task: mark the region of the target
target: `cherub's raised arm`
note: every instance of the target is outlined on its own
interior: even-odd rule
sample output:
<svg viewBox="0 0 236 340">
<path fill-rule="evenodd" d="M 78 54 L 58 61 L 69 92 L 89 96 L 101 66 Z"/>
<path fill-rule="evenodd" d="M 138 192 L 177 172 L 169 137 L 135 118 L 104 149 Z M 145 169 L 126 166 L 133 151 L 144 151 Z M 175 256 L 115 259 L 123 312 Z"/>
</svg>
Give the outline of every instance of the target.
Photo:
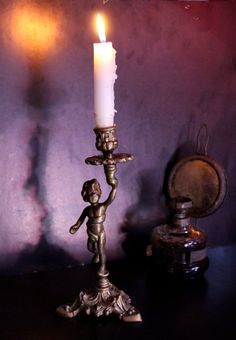
<svg viewBox="0 0 236 340">
<path fill-rule="evenodd" d="M 69 231 L 70 231 L 71 234 L 74 234 L 79 228 L 83 223 L 87 215 L 86 208 L 85 208 L 79 218 L 75 224 L 71 226 Z"/>
<path fill-rule="evenodd" d="M 109 195 L 107 199 L 103 204 L 106 205 L 110 205 L 113 201 L 115 198 L 117 190 L 118 182 L 118 181 L 115 176 L 116 170 L 116 166 L 115 164 L 113 165 L 104 165 L 104 169 L 106 177 L 107 182 L 112 188 Z"/>
</svg>

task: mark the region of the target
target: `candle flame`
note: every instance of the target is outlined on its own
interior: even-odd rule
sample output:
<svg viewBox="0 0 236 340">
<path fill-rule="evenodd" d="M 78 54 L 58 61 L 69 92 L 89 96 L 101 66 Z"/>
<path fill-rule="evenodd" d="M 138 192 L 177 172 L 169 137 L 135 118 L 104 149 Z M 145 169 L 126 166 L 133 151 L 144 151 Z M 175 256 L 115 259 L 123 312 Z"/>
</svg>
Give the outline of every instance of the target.
<svg viewBox="0 0 236 340">
<path fill-rule="evenodd" d="M 105 30 L 105 26 L 104 21 L 101 15 L 99 14 L 97 14 L 97 27 L 99 38 L 101 42 L 105 42 L 106 40 Z"/>
</svg>

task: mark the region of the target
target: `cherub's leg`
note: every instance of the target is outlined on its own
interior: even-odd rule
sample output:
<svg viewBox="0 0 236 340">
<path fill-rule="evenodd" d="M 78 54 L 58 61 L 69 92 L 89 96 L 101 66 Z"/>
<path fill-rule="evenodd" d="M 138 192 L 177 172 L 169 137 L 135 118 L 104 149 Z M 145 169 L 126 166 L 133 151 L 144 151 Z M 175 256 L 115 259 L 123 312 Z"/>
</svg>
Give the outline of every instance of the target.
<svg viewBox="0 0 236 340">
<path fill-rule="evenodd" d="M 89 236 L 88 238 L 87 247 L 90 252 L 94 253 L 94 256 L 92 260 L 93 263 L 98 263 L 99 261 L 99 256 L 97 242 L 94 240 L 95 239 Z"/>
<path fill-rule="evenodd" d="M 106 271 L 105 266 L 106 260 L 105 249 L 105 245 L 106 241 L 105 232 L 102 232 L 99 236 L 98 240 L 98 244 L 99 262 L 100 266 L 99 271 L 100 272 L 104 273 Z"/>
</svg>

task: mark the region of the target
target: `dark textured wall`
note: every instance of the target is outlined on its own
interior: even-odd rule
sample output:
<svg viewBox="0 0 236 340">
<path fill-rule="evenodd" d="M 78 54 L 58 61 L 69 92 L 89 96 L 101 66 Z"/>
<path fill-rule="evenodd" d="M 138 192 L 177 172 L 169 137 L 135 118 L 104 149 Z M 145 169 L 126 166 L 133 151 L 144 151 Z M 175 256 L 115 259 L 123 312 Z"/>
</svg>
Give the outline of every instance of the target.
<svg viewBox="0 0 236 340">
<path fill-rule="evenodd" d="M 116 258 L 126 253 L 133 255 L 137 252 L 142 253 L 152 228 L 166 219 L 167 213 L 163 191 L 165 172 L 170 160 L 183 151 L 196 152 L 196 133 L 203 122 L 207 123 L 210 133 L 209 154 L 226 168 L 228 179 L 228 191 L 224 204 L 215 214 L 197 221 L 198 225 L 208 232 L 209 245 L 219 245 L 235 242 L 236 164 L 236 4 L 232 2 L 187 3 L 183 2 L 148 0 L 112 0 L 105 5 L 99 0 L 10 1 L 0 0 L 0 104 L 0 186 L 1 194 L 0 217 L 0 270 L 38 269 L 43 266 L 71 264 L 76 261 L 87 262 L 90 258 L 86 248 L 86 226 L 73 236 L 68 233 L 69 226 L 75 222 L 85 205 L 80 195 L 81 187 L 85 180 L 96 177 L 101 181 L 105 197 L 108 193 L 102 169 L 85 165 L 84 159 L 97 153 L 94 144 L 92 43 L 98 40 L 93 26 L 94 14 L 99 10 L 105 14 L 109 23 L 108 40 L 112 41 L 117 51 L 118 78 L 115 87 L 115 93 L 117 113 L 115 119 L 117 126 L 120 151 L 133 152 L 136 160 L 118 168 L 119 190 L 116 200 L 108 210 L 106 226 L 108 258 Z M 51 50 L 43 49 L 38 57 L 32 56 L 13 38 L 14 22 L 11 15 L 15 9 L 32 3 L 47 9 L 47 13 L 57 24 L 57 33 Z"/>
</svg>

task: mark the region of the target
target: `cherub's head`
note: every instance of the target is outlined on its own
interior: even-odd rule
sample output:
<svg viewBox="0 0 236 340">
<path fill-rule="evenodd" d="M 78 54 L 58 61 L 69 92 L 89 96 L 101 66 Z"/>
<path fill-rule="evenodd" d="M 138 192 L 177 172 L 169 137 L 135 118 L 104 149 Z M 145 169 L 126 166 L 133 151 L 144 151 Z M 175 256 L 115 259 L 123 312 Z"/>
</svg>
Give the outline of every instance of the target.
<svg viewBox="0 0 236 340">
<path fill-rule="evenodd" d="M 92 204 L 94 204 L 98 202 L 100 198 L 101 194 L 101 190 L 99 182 L 95 179 L 91 179 L 93 180 L 89 180 L 84 183 L 83 186 L 81 193 L 82 197 L 83 197 L 84 201 L 89 202 Z"/>
</svg>

